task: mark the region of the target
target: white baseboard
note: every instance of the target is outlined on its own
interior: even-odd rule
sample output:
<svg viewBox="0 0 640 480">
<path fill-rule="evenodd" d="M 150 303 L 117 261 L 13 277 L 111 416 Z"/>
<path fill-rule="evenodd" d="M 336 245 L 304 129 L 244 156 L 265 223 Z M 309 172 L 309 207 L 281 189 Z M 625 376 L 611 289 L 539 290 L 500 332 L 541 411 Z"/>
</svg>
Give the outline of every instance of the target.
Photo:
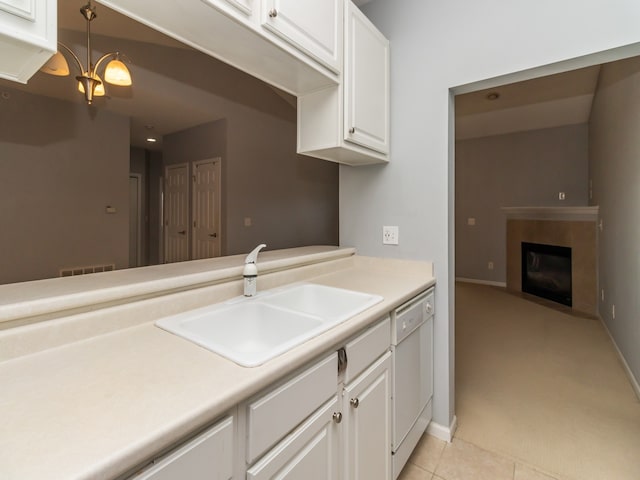
<svg viewBox="0 0 640 480">
<path fill-rule="evenodd" d="M 465 278 L 460 277 L 456 277 L 455 281 L 459 282 L 470 283 L 485 285 L 501 287 L 506 288 L 506 282 L 500 282 L 484 280 Z"/>
<path fill-rule="evenodd" d="M 597 315 L 600 321 L 612 342 L 615 348 L 619 358 L 622 364 L 633 389 L 638 399 L 640 400 L 640 385 L 634 375 L 628 364 L 611 333 L 606 324 L 600 315 Z"/>
<path fill-rule="evenodd" d="M 453 438 L 455 431 L 457 427 L 457 418 L 454 414 L 451 424 L 448 426 L 444 426 L 440 424 L 431 421 L 427 429 L 427 433 L 439 439 L 443 440 L 447 442 L 451 442 Z"/>
</svg>

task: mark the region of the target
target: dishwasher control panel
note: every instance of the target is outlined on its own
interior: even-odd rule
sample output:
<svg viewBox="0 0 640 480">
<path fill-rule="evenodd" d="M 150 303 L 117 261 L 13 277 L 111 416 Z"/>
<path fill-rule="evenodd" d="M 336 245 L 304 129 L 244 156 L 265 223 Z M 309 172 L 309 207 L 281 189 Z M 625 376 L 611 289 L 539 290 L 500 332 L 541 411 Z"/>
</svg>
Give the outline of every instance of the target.
<svg viewBox="0 0 640 480">
<path fill-rule="evenodd" d="M 434 289 L 432 288 L 424 293 L 397 308 L 392 314 L 392 344 L 397 345 L 430 317 L 434 314 Z"/>
</svg>

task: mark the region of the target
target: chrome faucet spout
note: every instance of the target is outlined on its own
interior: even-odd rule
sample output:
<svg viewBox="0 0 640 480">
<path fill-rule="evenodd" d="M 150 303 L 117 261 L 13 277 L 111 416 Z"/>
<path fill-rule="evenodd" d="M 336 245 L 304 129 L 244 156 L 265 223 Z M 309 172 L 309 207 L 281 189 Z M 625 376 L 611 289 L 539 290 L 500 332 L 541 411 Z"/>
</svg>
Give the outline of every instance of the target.
<svg viewBox="0 0 640 480">
<path fill-rule="evenodd" d="M 247 256 L 245 260 L 245 266 L 243 271 L 244 287 L 244 296 L 249 297 L 256 295 L 257 289 L 257 278 L 258 270 L 256 264 L 258 254 L 262 249 L 266 247 L 266 244 L 261 244 L 252 251 Z"/>
</svg>

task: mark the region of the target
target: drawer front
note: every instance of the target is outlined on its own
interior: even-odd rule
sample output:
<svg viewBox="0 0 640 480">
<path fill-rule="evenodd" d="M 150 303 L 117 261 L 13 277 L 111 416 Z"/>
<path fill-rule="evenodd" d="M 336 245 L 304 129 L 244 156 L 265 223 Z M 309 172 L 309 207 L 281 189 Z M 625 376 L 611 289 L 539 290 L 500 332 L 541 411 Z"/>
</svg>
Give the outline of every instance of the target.
<svg viewBox="0 0 640 480">
<path fill-rule="evenodd" d="M 233 439 L 233 418 L 230 416 L 170 453 L 166 456 L 156 461 L 148 468 L 130 478 L 130 480 L 174 480 L 180 478 L 194 480 L 209 480 L 213 478 L 223 480 L 230 480 L 233 475 L 234 444 Z"/>
<path fill-rule="evenodd" d="M 337 352 L 333 354 L 309 368 L 291 380 L 253 402 L 247 406 L 247 442 L 246 461 L 250 464 L 315 411 L 319 406 L 337 392 Z"/>
<path fill-rule="evenodd" d="M 345 348 L 347 355 L 347 366 L 345 374 L 345 383 L 348 383 L 355 378 L 385 352 L 389 349 L 391 341 L 391 327 L 390 316 L 386 318 L 347 344 Z"/>
</svg>

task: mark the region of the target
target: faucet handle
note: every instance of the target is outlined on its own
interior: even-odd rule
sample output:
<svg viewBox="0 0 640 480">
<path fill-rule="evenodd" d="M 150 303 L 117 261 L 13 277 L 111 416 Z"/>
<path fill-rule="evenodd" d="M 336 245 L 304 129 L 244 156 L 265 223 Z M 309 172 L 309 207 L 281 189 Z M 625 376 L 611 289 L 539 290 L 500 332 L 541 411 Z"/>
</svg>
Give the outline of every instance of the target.
<svg viewBox="0 0 640 480">
<path fill-rule="evenodd" d="M 248 254 L 245 260 L 245 264 L 255 263 L 257 260 L 258 253 L 264 248 L 266 247 L 266 244 L 260 244 L 253 250 Z"/>
</svg>

